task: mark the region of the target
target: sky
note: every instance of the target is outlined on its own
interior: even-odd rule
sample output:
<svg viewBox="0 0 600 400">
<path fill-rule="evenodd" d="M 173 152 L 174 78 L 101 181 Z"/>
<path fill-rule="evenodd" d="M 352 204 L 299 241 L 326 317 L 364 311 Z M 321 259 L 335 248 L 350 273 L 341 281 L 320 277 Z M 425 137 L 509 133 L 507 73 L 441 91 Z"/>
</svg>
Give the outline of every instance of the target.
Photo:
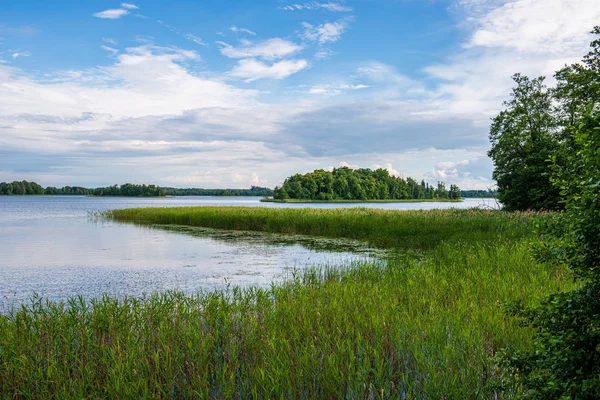
<svg viewBox="0 0 600 400">
<path fill-rule="evenodd" d="M 232 0 L 115 1 L 47 0 L 2 0 L 0 7 L 0 181 L 33 180 L 44 186 L 76 185 L 94 187 L 130 182 L 178 187 L 247 188 L 251 185 L 274 187 L 292 174 L 337 167 L 385 168 L 394 175 L 456 184 L 463 189 L 492 189 L 493 163 L 487 158 L 489 123 L 509 97 L 514 73 L 545 77 L 551 86 L 553 71 L 582 59 L 593 37 L 588 32 L 600 22 L 599 0 L 351 0 L 344 1 Z"/>
</svg>

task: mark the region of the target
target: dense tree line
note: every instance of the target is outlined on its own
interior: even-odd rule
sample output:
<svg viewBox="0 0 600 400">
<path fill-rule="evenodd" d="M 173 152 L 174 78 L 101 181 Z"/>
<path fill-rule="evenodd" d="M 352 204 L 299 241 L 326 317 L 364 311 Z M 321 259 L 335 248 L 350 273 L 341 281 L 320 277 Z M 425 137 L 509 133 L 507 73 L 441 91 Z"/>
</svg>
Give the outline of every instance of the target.
<svg viewBox="0 0 600 400">
<path fill-rule="evenodd" d="M 461 195 L 460 189 L 455 185 L 451 185 L 448 190 L 443 182 L 438 182 L 437 186 L 430 185 L 424 181 L 418 182 L 411 178 L 404 179 L 390 175 L 386 169 L 373 170 L 364 168 L 354 170 L 347 167 L 343 167 L 327 171 L 319 169 L 307 174 L 296 174 L 286 179 L 283 185 L 274 189 L 274 198 L 282 200 L 289 199 L 322 200 L 367 200 L 422 199 L 459 199 Z"/>
<path fill-rule="evenodd" d="M 531 346 L 517 353 L 506 351 L 504 359 L 514 372 L 516 382 L 524 391 L 523 398 L 548 399 L 600 399 L 600 83 L 600 27 L 595 27 L 592 33 L 596 35 L 589 52 L 580 63 L 565 67 L 556 73 L 557 86 L 552 89 L 544 88 L 542 77 L 532 80 L 516 75 L 517 86 L 507 109 L 496 118 L 492 127 L 493 146 L 491 154 L 495 161 L 501 200 L 509 209 L 562 207 L 563 211 L 552 215 L 537 229 L 542 239 L 533 249 L 533 255 L 540 262 L 568 265 L 578 283 L 576 290 L 551 295 L 535 308 L 528 309 L 516 304 L 509 309 L 534 328 L 535 336 Z"/>
<path fill-rule="evenodd" d="M 49 195 L 92 195 L 95 189 L 91 189 L 77 186 L 65 186 L 61 188 L 52 187 L 48 187 L 44 190 L 44 194 Z"/>
<path fill-rule="evenodd" d="M 487 189 L 489 190 L 461 190 L 461 196 L 464 198 L 495 198 L 499 195 L 497 190 Z"/>
<path fill-rule="evenodd" d="M 172 196 L 259 196 L 264 197 L 273 195 L 273 190 L 265 187 L 251 186 L 251 189 L 214 189 L 192 188 L 173 188 L 169 187 L 163 188 L 166 190 L 166 194 Z"/>
<path fill-rule="evenodd" d="M 161 187 L 154 185 L 140 185 L 132 184 L 116 185 L 92 189 L 78 186 L 65 186 L 61 188 L 51 187 L 44 188 L 35 182 L 21 181 L 16 181 L 11 183 L 3 182 L 0 183 L 0 195 L 84 195 L 107 196 L 142 197 L 163 196 L 167 195 L 172 196 L 260 196 L 264 197 L 273 195 L 273 190 L 268 188 L 263 187 L 253 186 L 249 189 L 213 189 L 191 188 L 181 189 L 177 188 Z"/>
<path fill-rule="evenodd" d="M 34 182 L 29 182 L 24 180 L 22 181 L 14 181 L 11 183 L 4 182 L 0 182 L 0 195 L 39 195 L 44 194 L 44 189 L 38 184 Z"/>
<path fill-rule="evenodd" d="M 138 185 L 128 183 L 120 186 L 116 185 L 107 187 L 95 188 L 92 195 L 99 196 L 113 196 L 136 197 L 158 197 L 166 195 L 166 190 L 155 185 Z"/>
</svg>

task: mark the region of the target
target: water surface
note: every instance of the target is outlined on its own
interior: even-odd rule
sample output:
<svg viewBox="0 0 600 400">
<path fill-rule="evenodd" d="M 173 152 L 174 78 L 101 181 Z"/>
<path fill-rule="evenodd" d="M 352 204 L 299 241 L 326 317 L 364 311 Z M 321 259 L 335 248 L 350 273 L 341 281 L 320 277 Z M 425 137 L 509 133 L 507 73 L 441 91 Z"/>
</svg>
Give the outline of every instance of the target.
<svg viewBox="0 0 600 400">
<path fill-rule="evenodd" d="M 280 207 L 354 207 L 361 206 L 390 209 L 422 209 L 460 207 L 474 207 L 482 204 L 482 200 L 470 199 L 462 203 L 377 203 L 351 204 L 259 203 L 260 198 L 210 197 L 143 198 L 98 198 L 79 196 L 0 196 L 0 312 L 27 300 L 35 293 L 52 300 L 63 300 L 72 296 L 97 297 L 104 293 L 115 296 L 143 296 L 152 292 L 173 289 L 191 292 L 221 288 L 227 285 L 266 285 L 290 276 L 294 270 L 314 265 L 334 265 L 349 261 L 378 257 L 382 253 L 354 242 L 296 236 L 292 237 L 270 234 L 230 232 L 199 228 L 153 228 L 107 221 L 99 221 L 89 216 L 90 212 L 133 207 L 224 205 Z"/>
</svg>

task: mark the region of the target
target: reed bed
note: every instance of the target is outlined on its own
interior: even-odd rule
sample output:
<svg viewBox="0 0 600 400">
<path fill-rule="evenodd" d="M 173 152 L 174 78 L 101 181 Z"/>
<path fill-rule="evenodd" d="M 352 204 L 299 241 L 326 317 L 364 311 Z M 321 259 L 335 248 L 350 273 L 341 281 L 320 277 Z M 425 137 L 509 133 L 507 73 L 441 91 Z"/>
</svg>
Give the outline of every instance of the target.
<svg viewBox="0 0 600 400">
<path fill-rule="evenodd" d="M 438 241 L 417 257 L 404 254 L 391 259 L 339 267 L 317 267 L 301 272 L 288 282 L 265 289 L 249 288 L 185 295 L 177 292 L 157 293 L 146 299 L 105 297 L 98 300 L 72 299 L 65 303 L 50 303 L 35 297 L 30 304 L 0 318 L 0 392 L 4 398 L 214 398 L 263 399 L 272 398 L 423 399 L 512 398 L 519 389 L 493 359 L 499 348 L 518 349 L 529 345 L 532 332 L 505 315 L 500 305 L 513 300 L 533 305 L 546 294 L 574 287 L 566 267 L 532 263 L 526 240 L 533 224 L 529 215 L 456 211 L 416 213 L 406 216 L 367 210 L 258 210 L 222 209 L 220 221 L 232 221 L 238 216 L 239 229 L 258 226 L 279 229 L 291 218 L 304 216 L 289 233 L 305 229 L 302 233 L 328 232 L 319 227 L 317 215 L 337 233 L 350 231 L 340 221 L 358 218 L 369 242 L 389 245 L 406 242 L 396 238 L 387 241 L 370 229 L 388 217 L 386 232 L 420 232 Z M 160 222 L 183 224 L 186 217 L 196 225 L 219 218 L 216 209 L 163 210 L 169 215 Z M 448 219 L 458 224 L 446 243 L 433 225 L 450 226 Z M 424 228 L 388 226 L 417 221 L 430 223 Z M 141 216 L 138 212 L 124 210 L 112 215 Z M 160 219 L 158 210 L 150 210 L 146 214 Z M 264 213 L 270 216 L 253 223 L 252 219 Z"/>
<path fill-rule="evenodd" d="M 325 209 L 310 208 L 294 209 L 265 208 L 259 207 L 179 207 L 177 208 L 145 208 L 114 210 L 107 213 L 106 217 L 118 221 L 150 225 L 155 224 L 184 225 L 233 230 L 257 231 L 287 234 L 298 234 L 359 240 L 366 241 L 375 247 L 420 250 L 431 249 L 442 243 L 469 243 L 519 239 L 530 235 L 538 218 L 543 218 L 544 213 L 512 213 L 493 210 L 462 209 L 397 211 L 365 208 Z"/>
</svg>

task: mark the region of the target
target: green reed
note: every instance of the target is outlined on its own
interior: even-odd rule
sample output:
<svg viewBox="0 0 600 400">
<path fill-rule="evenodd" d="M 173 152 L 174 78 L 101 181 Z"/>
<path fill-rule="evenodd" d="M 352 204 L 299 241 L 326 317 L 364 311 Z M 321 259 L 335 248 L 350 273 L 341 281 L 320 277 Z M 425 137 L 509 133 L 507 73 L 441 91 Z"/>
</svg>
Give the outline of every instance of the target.
<svg viewBox="0 0 600 400">
<path fill-rule="evenodd" d="M 394 237 L 384 242 L 372 225 L 387 218 L 388 224 L 380 227 L 388 232 L 413 232 L 438 241 L 418 256 L 399 255 L 389 260 L 356 263 L 341 267 L 324 266 L 301 271 L 290 281 L 263 289 L 233 287 L 221 292 L 207 292 L 189 295 L 176 292 L 158 293 L 144 299 L 137 298 L 86 300 L 76 297 L 65 303 L 50 303 L 36 297 L 26 306 L 0 317 L 0 398 L 282 398 L 417 399 L 509 398 L 519 391 L 492 358 L 499 348 L 518 349 L 530 344 L 532 330 L 521 327 L 503 313 L 501 303 L 518 300 L 531 305 L 547 294 L 572 287 L 572 280 L 566 268 L 532 262 L 525 239 L 533 223 L 528 215 L 492 212 L 446 211 L 400 213 L 364 210 L 246 210 L 222 209 L 150 210 L 146 214 L 165 222 L 200 224 L 206 221 L 228 221 L 237 215 L 240 229 L 283 226 L 283 222 L 299 218 L 292 232 L 315 233 L 329 232 L 318 225 L 319 218 L 341 237 L 349 237 L 349 225 L 363 228 L 364 237 L 373 243 L 404 246 L 406 242 Z M 139 223 L 142 212 L 123 210 L 112 214 L 134 216 Z M 421 227 L 400 227 L 392 225 L 421 222 Z M 426 239 L 412 238 L 413 243 L 424 244 Z M 447 231 L 448 243 L 437 231 Z"/>
<path fill-rule="evenodd" d="M 364 240 L 377 247 L 405 249 L 431 249 L 442 243 L 471 243 L 495 240 L 503 237 L 507 240 L 518 239 L 530 234 L 535 224 L 535 219 L 544 215 L 537 213 L 513 213 L 491 210 L 462 209 L 399 211 L 364 208 L 328 209 L 305 208 L 295 209 L 287 208 L 235 207 L 180 207 L 176 208 L 145 208 L 114 210 L 105 214 L 108 218 L 118 221 L 142 224 L 162 224 L 196 226 L 221 229 L 271 232 L 286 234 L 296 234 Z"/>
</svg>

